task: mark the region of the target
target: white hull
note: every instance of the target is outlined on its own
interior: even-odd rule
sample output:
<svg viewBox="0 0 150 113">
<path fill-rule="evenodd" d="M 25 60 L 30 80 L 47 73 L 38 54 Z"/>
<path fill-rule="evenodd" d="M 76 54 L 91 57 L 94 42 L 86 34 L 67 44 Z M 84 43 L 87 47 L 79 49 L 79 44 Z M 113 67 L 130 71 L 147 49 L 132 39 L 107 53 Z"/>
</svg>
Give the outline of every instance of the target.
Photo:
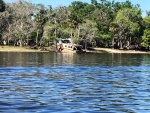
<svg viewBox="0 0 150 113">
<path fill-rule="evenodd" d="M 80 45 L 67 43 L 63 43 L 62 46 L 63 44 L 63 48 L 62 52 L 68 52 L 77 53 L 81 53 L 86 52 L 82 50 L 82 46 Z"/>
</svg>

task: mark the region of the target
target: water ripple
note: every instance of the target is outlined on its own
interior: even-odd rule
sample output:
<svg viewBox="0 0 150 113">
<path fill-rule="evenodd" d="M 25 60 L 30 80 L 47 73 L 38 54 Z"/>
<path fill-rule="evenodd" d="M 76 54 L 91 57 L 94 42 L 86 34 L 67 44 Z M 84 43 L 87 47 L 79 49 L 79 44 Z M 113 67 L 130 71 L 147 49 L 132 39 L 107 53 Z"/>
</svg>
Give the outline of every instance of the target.
<svg viewBox="0 0 150 113">
<path fill-rule="evenodd" d="M 126 112 L 135 113 L 150 112 L 150 92 L 150 82 L 150 67 L 146 66 L 110 66 L 56 66 L 52 67 L 4 67 L 0 68 L 0 112 L 38 112 L 42 113 L 47 112 L 70 112 L 101 113 L 114 113 L 118 112 L 122 113 Z"/>
</svg>

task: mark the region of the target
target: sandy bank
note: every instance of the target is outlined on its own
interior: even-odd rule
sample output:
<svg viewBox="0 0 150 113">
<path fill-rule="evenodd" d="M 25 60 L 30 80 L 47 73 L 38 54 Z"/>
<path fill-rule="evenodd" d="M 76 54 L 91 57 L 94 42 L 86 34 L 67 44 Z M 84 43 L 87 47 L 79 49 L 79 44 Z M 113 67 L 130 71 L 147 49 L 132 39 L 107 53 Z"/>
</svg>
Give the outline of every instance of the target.
<svg viewBox="0 0 150 113">
<path fill-rule="evenodd" d="M 95 51 L 99 51 L 111 53 L 131 53 L 136 54 L 134 53 L 139 54 L 150 54 L 150 50 L 149 52 L 143 51 L 129 50 L 121 50 L 117 49 L 105 48 L 94 48 Z"/>
<path fill-rule="evenodd" d="M 93 52 L 98 53 L 104 52 L 111 53 L 127 53 L 142 54 L 150 54 L 150 50 L 149 52 L 142 51 L 128 50 L 122 50 L 107 48 L 93 48 L 93 50 L 91 51 L 89 50 L 85 52 L 91 52 L 95 53 Z M 50 52 L 48 51 L 41 51 L 41 49 L 32 49 L 28 47 L 24 47 L 12 46 L 0 46 L 0 52 Z M 76 52 L 68 50 L 64 50 L 60 53 L 74 53 Z"/>
<path fill-rule="evenodd" d="M 39 49 L 31 49 L 28 47 L 29 48 L 25 47 L 13 46 L 1 46 L 0 48 L 0 52 L 49 52 L 47 51 L 42 51 Z"/>
</svg>

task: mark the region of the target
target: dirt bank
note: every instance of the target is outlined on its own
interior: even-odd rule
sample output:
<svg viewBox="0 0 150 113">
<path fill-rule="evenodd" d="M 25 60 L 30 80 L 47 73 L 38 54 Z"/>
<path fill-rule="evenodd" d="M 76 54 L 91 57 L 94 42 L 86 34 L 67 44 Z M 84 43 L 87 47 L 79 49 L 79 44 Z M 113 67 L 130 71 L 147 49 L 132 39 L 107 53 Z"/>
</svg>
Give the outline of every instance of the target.
<svg viewBox="0 0 150 113">
<path fill-rule="evenodd" d="M 99 51 L 111 53 L 132 53 L 136 54 L 134 53 L 145 54 L 150 54 L 150 50 L 149 52 L 144 51 L 130 50 L 121 50 L 117 49 L 105 48 L 94 48 L 95 51 Z"/>
<path fill-rule="evenodd" d="M 48 47 L 47 50 L 36 49 L 32 49 L 28 47 L 24 47 L 14 46 L 0 46 L 0 52 L 49 52 Z M 134 53 L 141 54 L 150 54 L 150 50 L 149 52 L 143 51 L 128 50 L 122 50 L 107 48 L 93 48 L 92 50 L 88 50 L 85 52 L 92 52 L 99 53 L 103 52 L 112 53 L 133 53 L 136 54 Z M 69 52 L 74 53 L 75 53 L 75 52 L 68 50 L 64 50 L 60 53 L 71 53 Z"/>
<path fill-rule="evenodd" d="M 41 49 L 32 49 L 28 47 L 24 47 L 14 46 L 0 46 L 0 52 L 49 52 L 47 51 L 41 51 Z"/>
</svg>

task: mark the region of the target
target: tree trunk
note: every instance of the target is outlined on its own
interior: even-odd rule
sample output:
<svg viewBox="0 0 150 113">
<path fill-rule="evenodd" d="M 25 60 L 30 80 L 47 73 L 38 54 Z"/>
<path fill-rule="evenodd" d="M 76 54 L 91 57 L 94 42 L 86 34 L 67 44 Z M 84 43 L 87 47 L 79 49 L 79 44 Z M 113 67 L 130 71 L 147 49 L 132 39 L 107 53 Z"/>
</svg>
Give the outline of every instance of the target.
<svg viewBox="0 0 150 113">
<path fill-rule="evenodd" d="M 38 42 L 39 30 L 37 30 L 36 42 L 36 45 L 38 45 Z"/>
<path fill-rule="evenodd" d="M 112 48 L 114 48 L 114 35 L 112 38 Z"/>
<path fill-rule="evenodd" d="M 80 37 L 80 26 L 78 29 L 78 37 Z"/>
<path fill-rule="evenodd" d="M 71 34 L 70 32 L 71 38 L 72 40 L 72 28 L 71 30 Z"/>
<path fill-rule="evenodd" d="M 123 49 L 122 44 L 122 39 L 120 39 L 119 42 L 119 49 Z"/>
<path fill-rule="evenodd" d="M 20 47 L 24 46 L 22 44 L 22 38 L 20 38 L 19 43 L 20 43 Z"/>
</svg>

